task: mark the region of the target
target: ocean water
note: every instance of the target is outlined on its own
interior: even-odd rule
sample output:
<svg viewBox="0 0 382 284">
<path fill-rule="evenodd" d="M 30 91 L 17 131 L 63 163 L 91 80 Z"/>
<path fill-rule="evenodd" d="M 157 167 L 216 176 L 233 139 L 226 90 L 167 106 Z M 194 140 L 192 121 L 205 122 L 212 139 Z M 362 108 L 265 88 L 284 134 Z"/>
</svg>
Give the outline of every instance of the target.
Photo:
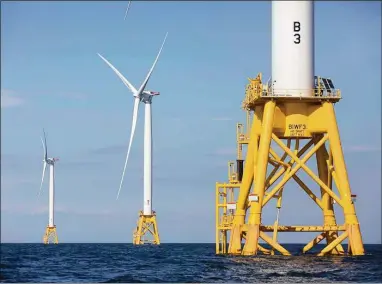
<svg viewBox="0 0 382 284">
<path fill-rule="evenodd" d="M 304 282 L 382 282 L 381 264 L 382 260 L 382 245 L 365 245 L 367 255 L 356 257 L 338 257 L 331 256 L 317 257 L 312 254 L 303 255 L 299 252 L 304 245 L 283 245 L 294 255 L 289 257 L 279 255 L 271 256 L 229 256 L 215 255 L 215 244 L 170 244 L 135 246 L 131 244 L 62 244 L 54 245 L 32 244 L 1 244 L 1 263 L 0 282 L 101 282 L 105 283 L 122 282 L 126 283 L 161 282 L 194 283 L 199 282 L 291 282 L 295 283 Z"/>
</svg>

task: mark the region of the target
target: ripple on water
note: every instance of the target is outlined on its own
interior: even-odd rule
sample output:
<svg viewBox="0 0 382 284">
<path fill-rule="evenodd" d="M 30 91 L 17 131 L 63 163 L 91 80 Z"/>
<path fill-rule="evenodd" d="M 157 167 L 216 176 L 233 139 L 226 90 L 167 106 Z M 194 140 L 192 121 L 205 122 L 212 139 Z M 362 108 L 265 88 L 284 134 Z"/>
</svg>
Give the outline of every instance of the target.
<svg viewBox="0 0 382 284">
<path fill-rule="evenodd" d="M 193 283 L 198 282 L 297 282 L 382 282 L 382 277 L 380 267 L 382 252 L 381 245 L 371 246 L 365 246 L 368 255 L 360 257 L 316 257 L 312 255 L 300 255 L 301 246 L 291 245 L 287 247 L 295 256 L 288 257 L 280 256 L 258 256 L 254 257 L 230 256 L 215 256 L 215 244 L 163 244 L 159 246 L 135 246 L 128 244 L 61 244 L 57 246 L 46 246 L 39 244 L 1 244 L 0 282 L 96 282 L 109 283 L 122 282 L 126 283 L 161 282 Z"/>
</svg>

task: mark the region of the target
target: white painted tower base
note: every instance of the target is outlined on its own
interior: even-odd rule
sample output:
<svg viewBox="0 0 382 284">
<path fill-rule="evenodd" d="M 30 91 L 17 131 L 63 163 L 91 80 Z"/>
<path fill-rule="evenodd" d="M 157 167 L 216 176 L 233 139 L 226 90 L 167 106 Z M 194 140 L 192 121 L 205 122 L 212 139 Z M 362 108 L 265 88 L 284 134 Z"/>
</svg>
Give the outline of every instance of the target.
<svg viewBox="0 0 382 284">
<path fill-rule="evenodd" d="M 314 1 L 272 1 L 272 78 L 271 85 L 274 95 L 301 97 L 309 97 L 313 96 L 314 82 Z"/>
</svg>

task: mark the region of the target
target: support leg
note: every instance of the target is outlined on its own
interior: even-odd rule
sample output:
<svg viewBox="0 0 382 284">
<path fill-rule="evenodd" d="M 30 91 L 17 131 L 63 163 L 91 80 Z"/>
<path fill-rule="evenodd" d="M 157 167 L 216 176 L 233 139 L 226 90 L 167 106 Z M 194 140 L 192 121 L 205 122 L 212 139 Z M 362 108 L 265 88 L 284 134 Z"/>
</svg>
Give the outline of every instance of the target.
<svg viewBox="0 0 382 284">
<path fill-rule="evenodd" d="M 258 197 L 258 202 L 252 202 L 248 222 L 248 231 L 246 240 L 243 251 L 243 255 L 256 255 L 258 247 L 258 240 L 260 232 L 261 216 L 262 206 L 265 188 L 265 184 L 267 167 L 273 126 L 275 107 L 275 101 L 270 101 L 265 104 L 264 109 L 263 120 L 258 153 L 257 158 L 255 173 L 256 180 L 255 181 L 254 192 Z"/>
<path fill-rule="evenodd" d="M 261 122 L 260 117 L 262 113 L 260 108 L 258 106 L 255 110 L 248 147 L 247 157 L 245 162 L 243 175 L 238 198 L 237 207 L 230 236 L 230 240 L 228 250 L 229 254 L 241 254 L 242 227 L 245 221 L 246 207 L 248 197 L 254 178 L 255 162 L 257 158 L 258 146 L 258 132 L 261 127 Z"/>
<path fill-rule="evenodd" d="M 155 244 L 159 245 L 160 243 L 159 235 L 158 230 L 157 222 L 155 213 L 151 218 L 153 229 L 153 235 L 155 243 Z"/>
<path fill-rule="evenodd" d="M 142 231 L 143 221 L 143 213 L 141 210 L 137 224 L 136 230 L 134 231 L 133 236 L 133 244 L 135 245 L 139 245 L 140 243 L 140 236 Z"/>
<path fill-rule="evenodd" d="M 364 248 L 359 224 L 354 205 L 351 199 L 351 192 L 342 148 L 333 104 L 326 101 L 323 105 L 328 117 L 328 130 L 330 145 L 333 155 L 334 166 L 340 188 L 341 199 L 344 207 L 345 224 L 347 225 L 348 229 L 351 233 L 349 237 L 349 244 L 351 248 L 351 255 L 364 255 Z"/>
<path fill-rule="evenodd" d="M 329 180 L 329 173 L 327 165 L 328 155 L 325 148 L 325 143 L 316 151 L 318 174 L 319 172 L 319 177 L 328 187 L 332 189 L 332 183 L 330 178 Z M 328 193 L 321 187 L 321 198 L 322 196 L 321 203 L 323 208 L 324 226 L 328 225 L 331 226 L 335 226 L 337 225 L 336 221 L 333 207 L 332 200 Z M 330 232 L 326 232 L 326 239 L 328 245 L 335 240 L 338 236 L 338 232 L 334 231 L 333 232 L 329 231 Z M 337 245 L 329 254 L 343 254 L 344 252 L 343 248 L 341 244 Z"/>
</svg>

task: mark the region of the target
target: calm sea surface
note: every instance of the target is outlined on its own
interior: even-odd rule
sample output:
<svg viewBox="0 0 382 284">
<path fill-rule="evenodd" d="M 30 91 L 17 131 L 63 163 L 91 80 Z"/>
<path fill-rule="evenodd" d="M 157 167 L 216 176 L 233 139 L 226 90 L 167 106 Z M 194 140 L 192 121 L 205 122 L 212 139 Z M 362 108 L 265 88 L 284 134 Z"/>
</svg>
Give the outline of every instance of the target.
<svg viewBox="0 0 382 284">
<path fill-rule="evenodd" d="M 382 245 L 365 245 L 367 255 L 359 257 L 316 257 L 312 255 L 301 255 L 299 251 L 304 245 L 284 245 L 294 256 L 290 257 L 280 256 L 265 256 L 245 257 L 219 256 L 215 255 L 215 244 L 163 244 L 159 246 L 134 246 L 130 244 L 62 244 L 45 246 L 41 244 L 1 244 L 1 263 L 0 282 L 131 282 L 231 282 L 339 282 L 382 282 L 381 264 L 382 260 Z"/>
</svg>

